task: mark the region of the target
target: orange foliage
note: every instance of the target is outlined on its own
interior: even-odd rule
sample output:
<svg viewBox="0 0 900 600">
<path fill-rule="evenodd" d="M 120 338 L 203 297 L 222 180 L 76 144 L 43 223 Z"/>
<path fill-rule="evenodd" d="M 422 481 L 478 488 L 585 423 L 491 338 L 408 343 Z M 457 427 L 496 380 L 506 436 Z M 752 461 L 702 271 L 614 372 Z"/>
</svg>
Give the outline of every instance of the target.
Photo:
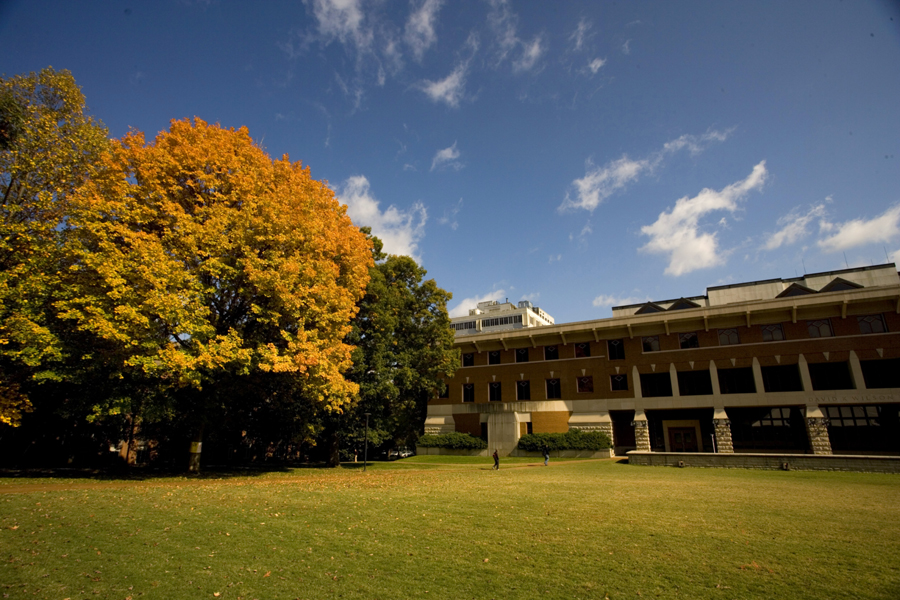
<svg viewBox="0 0 900 600">
<path fill-rule="evenodd" d="M 122 367 L 171 384 L 200 388 L 224 372 L 239 375 L 260 372 L 289 374 L 301 383 L 306 397 L 329 409 L 340 410 L 358 390 L 342 376 L 350 364 L 351 347 L 343 343 L 359 299 L 364 293 L 372 260 L 369 241 L 353 224 L 327 184 L 311 179 L 309 169 L 287 159 L 273 160 L 253 143 L 246 129 L 226 129 L 197 120 L 174 121 L 148 145 L 139 131 L 127 134 L 106 157 L 100 171 L 72 200 L 72 256 L 73 294 L 58 304 L 63 316 L 112 345 L 121 353 Z"/>
</svg>

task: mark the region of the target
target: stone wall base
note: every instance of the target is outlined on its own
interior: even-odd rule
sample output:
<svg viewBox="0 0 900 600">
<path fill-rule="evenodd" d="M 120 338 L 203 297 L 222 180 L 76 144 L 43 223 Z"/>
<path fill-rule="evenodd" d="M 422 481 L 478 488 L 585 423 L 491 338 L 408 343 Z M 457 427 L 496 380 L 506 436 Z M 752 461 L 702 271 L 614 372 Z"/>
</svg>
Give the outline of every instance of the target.
<svg viewBox="0 0 900 600">
<path fill-rule="evenodd" d="M 459 456 L 476 456 L 487 457 L 491 456 L 492 452 L 489 452 L 487 449 L 475 450 L 453 449 L 417 447 L 416 451 L 417 455 L 436 455 Z"/>
<path fill-rule="evenodd" d="M 713 453 L 675 453 L 632 451 L 627 453 L 629 465 L 716 468 L 736 468 L 774 470 L 839 471 L 890 473 L 900 474 L 900 456 L 784 454 L 739 453 L 735 454 Z"/>
</svg>

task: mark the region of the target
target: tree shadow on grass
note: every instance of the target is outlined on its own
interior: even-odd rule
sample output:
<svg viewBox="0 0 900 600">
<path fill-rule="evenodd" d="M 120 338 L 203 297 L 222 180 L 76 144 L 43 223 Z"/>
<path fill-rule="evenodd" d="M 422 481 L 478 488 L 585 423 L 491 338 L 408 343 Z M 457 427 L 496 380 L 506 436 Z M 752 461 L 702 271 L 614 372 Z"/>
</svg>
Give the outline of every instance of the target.
<svg viewBox="0 0 900 600">
<path fill-rule="evenodd" d="M 0 469 L 0 479 L 77 479 L 101 481 L 147 481 L 159 479 L 184 478 L 195 480 L 216 480 L 265 476 L 270 474 L 285 473 L 299 469 L 327 469 L 326 463 L 287 463 L 274 465 L 218 465 L 202 466 L 200 473 L 189 473 L 185 470 L 161 467 L 125 467 L 121 466 L 106 468 L 68 468 L 64 467 L 52 468 Z"/>
</svg>

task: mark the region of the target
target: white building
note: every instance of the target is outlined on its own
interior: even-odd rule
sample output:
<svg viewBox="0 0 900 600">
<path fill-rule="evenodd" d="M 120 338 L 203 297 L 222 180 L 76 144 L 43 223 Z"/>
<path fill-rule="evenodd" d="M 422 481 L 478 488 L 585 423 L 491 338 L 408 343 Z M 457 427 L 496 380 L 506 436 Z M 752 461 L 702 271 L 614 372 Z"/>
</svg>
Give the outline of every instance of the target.
<svg viewBox="0 0 900 600">
<path fill-rule="evenodd" d="M 503 303 L 492 300 L 478 303 L 476 309 L 470 309 L 468 316 L 451 318 L 451 326 L 455 331 L 457 337 L 472 334 L 553 325 L 555 319 L 527 300 L 520 301 L 517 306 L 507 301 Z"/>
</svg>

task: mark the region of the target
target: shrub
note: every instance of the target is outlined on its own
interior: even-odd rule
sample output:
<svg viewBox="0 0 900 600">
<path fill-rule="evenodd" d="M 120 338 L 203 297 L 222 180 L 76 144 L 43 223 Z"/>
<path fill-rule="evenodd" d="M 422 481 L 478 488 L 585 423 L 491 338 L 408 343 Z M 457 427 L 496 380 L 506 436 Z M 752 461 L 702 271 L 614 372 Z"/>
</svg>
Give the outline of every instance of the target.
<svg viewBox="0 0 900 600">
<path fill-rule="evenodd" d="M 524 451 L 539 452 L 545 444 L 550 450 L 577 450 L 596 451 L 613 447 L 612 442 L 606 433 L 599 431 L 589 431 L 585 432 L 578 429 L 572 429 L 565 433 L 545 433 L 529 434 L 521 437 L 518 443 L 518 448 Z"/>
<path fill-rule="evenodd" d="M 429 434 L 425 434 L 418 439 L 417 445 L 421 447 L 431 447 L 451 449 L 477 450 L 487 448 L 487 444 L 483 439 L 464 433 L 456 432 L 440 434 L 435 435 Z"/>
</svg>

